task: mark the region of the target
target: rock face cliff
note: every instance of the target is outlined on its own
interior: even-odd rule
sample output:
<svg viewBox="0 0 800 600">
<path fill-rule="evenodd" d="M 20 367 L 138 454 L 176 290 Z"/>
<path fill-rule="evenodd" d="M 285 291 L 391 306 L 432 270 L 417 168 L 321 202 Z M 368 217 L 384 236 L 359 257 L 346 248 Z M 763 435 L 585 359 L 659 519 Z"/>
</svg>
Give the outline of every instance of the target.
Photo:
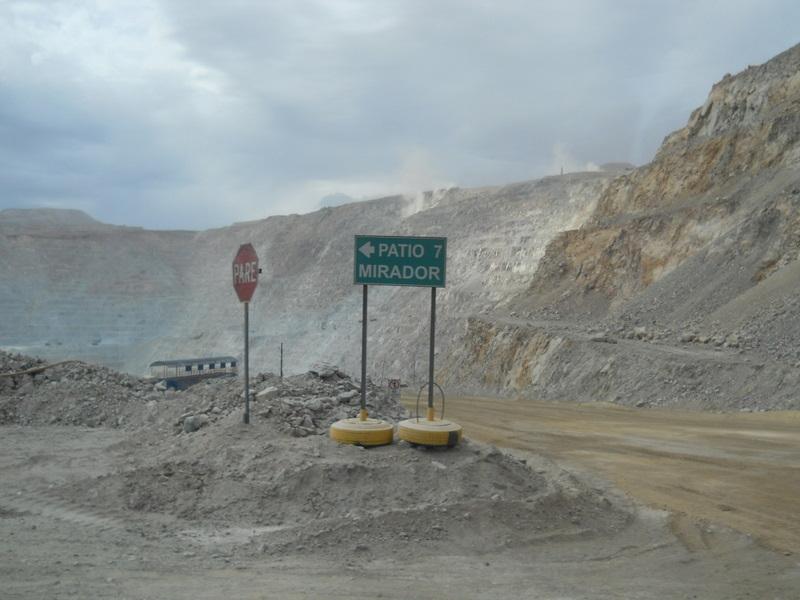
<svg viewBox="0 0 800 600">
<path fill-rule="evenodd" d="M 579 228 L 560 233 L 550 243 L 526 291 L 508 299 L 504 306 L 530 318 L 521 323 L 473 318 L 466 328 L 464 350 L 449 363 L 451 380 L 464 379 L 467 364 L 514 364 L 514 368 L 471 369 L 476 389 L 516 390 L 547 397 L 567 397 L 653 404 L 688 404 L 718 407 L 799 406 L 794 394 L 800 363 L 798 301 L 800 287 L 800 45 L 765 63 L 715 84 L 705 104 L 693 112 L 686 127 L 668 136 L 652 162 L 618 178 L 603 192 L 591 217 Z"/>
<path fill-rule="evenodd" d="M 792 231 L 800 147 L 800 45 L 765 64 L 725 78 L 713 88 L 706 103 L 692 114 L 686 127 L 666 137 L 653 162 L 616 180 L 604 193 L 590 219 L 579 230 L 562 233 L 551 245 L 530 290 L 539 304 L 569 304 L 568 297 L 584 305 L 587 295 L 595 299 L 593 314 L 606 314 L 674 271 L 697 253 L 730 233 L 738 238 L 736 244 L 754 245 L 774 236 L 762 253 L 766 271 L 791 254 L 791 249 L 785 246 Z"/>
</svg>

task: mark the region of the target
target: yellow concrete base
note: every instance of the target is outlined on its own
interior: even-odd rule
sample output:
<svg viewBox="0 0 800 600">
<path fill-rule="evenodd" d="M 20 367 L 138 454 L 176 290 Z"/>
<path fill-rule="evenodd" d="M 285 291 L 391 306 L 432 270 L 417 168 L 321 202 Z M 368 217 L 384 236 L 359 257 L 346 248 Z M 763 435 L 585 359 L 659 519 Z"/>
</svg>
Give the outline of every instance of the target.
<svg viewBox="0 0 800 600">
<path fill-rule="evenodd" d="M 364 446 L 375 446 L 392 444 L 394 429 L 390 423 L 376 419 L 355 417 L 340 420 L 331 425 L 329 432 L 331 439 L 341 443 L 346 443 Z"/>
<path fill-rule="evenodd" d="M 462 427 L 452 421 L 441 419 L 432 419 L 415 418 L 402 421 L 398 424 L 398 434 L 401 439 L 413 444 L 429 446 L 441 446 L 454 447 L 459 443 L 462 437 Z"/>
</svg>

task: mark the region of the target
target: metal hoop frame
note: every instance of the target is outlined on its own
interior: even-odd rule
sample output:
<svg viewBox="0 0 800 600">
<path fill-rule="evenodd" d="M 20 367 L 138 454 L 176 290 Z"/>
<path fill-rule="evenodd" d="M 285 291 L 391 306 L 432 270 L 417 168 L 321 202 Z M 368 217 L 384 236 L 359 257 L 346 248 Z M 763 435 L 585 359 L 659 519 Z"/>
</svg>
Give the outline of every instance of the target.
<svg viewBox="0 0 800 600">
<path fill-rule="evenodd" d="M 419 406 L 421 395 L 423 390 L 429 386 L 429 382 L 427 382 L 421 386 L 418 393 L 416 404 L 416 420 L 419 421 Z M 439 390 L 441 397 L 442 404 L 441 417 L 443 420 L 445 412 L 445 395 L 440 385 L 435 382 L 432 384 Z"/>
</svg>

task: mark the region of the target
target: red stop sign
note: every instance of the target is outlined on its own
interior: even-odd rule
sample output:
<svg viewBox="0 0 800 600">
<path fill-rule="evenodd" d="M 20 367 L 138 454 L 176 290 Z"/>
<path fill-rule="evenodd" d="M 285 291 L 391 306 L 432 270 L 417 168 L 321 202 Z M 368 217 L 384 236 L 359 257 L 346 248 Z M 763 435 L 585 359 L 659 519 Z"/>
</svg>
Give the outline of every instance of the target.
<svg viewBox="0 0 800 600">
<path fill-rule="evenodd" d="M 258 265 L 258 258 L 252 245 L 248 243 L 240 246 L 233 262 L 233 286 L 236 292 L 240 302 L 249 302 L 257 286 L 259 270 Z"/>
</svg>

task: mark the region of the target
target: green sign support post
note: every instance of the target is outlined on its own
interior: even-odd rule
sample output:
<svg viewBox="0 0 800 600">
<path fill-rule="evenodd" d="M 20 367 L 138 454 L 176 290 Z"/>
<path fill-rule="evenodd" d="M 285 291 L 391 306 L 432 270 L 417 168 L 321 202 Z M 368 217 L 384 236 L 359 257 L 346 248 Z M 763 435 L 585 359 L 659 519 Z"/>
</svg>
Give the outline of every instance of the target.
<svg viewBox="0 0 800 600">
<path fill-rule="evenodd" d="M 437 237 L 381 236 L 355 235 L 354 283 L 364 285 L 362 340 L 362 410 L 365 410 L 366 389 L 365 385 L 366 359 L 367 285 L 381 285 L 427 287 L 431 287 L 431 315 L 428 396 L 428 418 L 433 419 L 433 384 L 435 331 L 436 313 L 436 287 L 445 287 L 446 279 L 446 266 L 447 238 Z"/>
<path fill-rule="evenodd" d="M 362 313 L 361 418 L 366 420 L 366 367 L 367 345 L 367 297 L 369 285 L 431 287 L 431 311 L 428 383 L 428 408 L 426 418 L 421 422 L 418 414 L 416 419 L 405 420 L 398 424 L 398 431 L 401 438 L 412 443 L 431 446 L 455 446 L 461 438 L 461 427 L 455 423 L 436 418 L 433 404 L 434 388 L 434 362 L 436 315 L 436 289 L 446 285 L 446 268 L 447 238 L 438 237 L 384 236 L 356 235 L 354 247 L 354 283 L 363 286 Z M 340 441 L 353 443 L 353 435 L 344 430 L 344 425 L 334 424 L 331 429 L 331 436 Z"/>
<path fill-rule="evenodd" d="M 372 419 L 367 419 L 366 390 L 367 325 L 368 321 L 367 302 L 369 285 L 431 287 L 431 317 L 428 380 L 428 403 L 427 418 L 421 421 L 418 416 L 398 423 L 398 435 L 409 443 L 431 446 L 454 446 L 461 440 L 462 428 L 458 424 L 435 417 L 433 399 L 434 373 L 436 310 L 436 289 L 446 285 L 446 269 L 447 237 L 432 237 L 356 235 L 354 239 L 354 284 L 362 286 L 362 322 L 361 399 L 358 419 L 343 419 L 333 424 L 330 429 L 330 437 L 342 443 L 354 443 L 364 445 L 375 445 L 392 443 L 392 425 Z"/>
</svg>

